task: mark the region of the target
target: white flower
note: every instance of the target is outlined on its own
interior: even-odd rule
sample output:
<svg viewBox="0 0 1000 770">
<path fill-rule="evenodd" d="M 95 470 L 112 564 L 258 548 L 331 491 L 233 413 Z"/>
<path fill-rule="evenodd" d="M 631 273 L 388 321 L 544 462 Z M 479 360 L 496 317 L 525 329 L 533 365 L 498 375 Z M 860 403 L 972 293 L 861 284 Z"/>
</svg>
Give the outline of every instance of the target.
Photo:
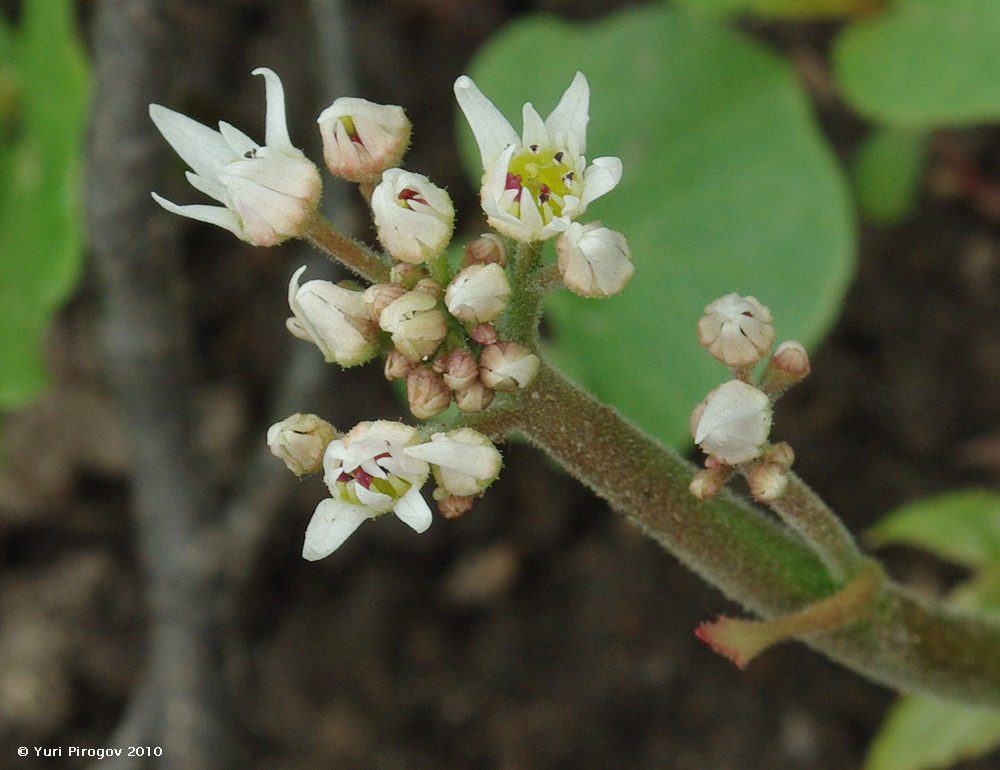
<svg viewBox="0 0 1000 770">
<path fill-rule="evenodd" d="M 480 356 L 480 379 L 485 386 L 500 391 L 512 391 L 518 388 L 524 388 L 532 382 L 540 367 L 540 359 L 525 346 L 515 341 L 505 341 L 485 346 Z"/>
<path fill-rule="evenodd" d="M 380 314 L 379 321 L 381 328 L 391 334 L 394 346 L 406 359 L 415 363 L 428 357 L 435 352 L 446 336 L 448 329 L 447 320 L 443 312 L 437 308 L 437 300 L 431 295 L 421 291 L 415 290 L 406 293 L 386 306 Z"/>
<path fill-rule="evenodd" d="M 419 440 L 416 429 L 398 422 L 377 421 L 360 423 L 342 438 L 330 442 L 324 456 L 324 479 L 333 496 L 318 505 L 306 530 L 303 557 L 310 561 L 322 559 L 334 551 L 365 521 L 391 511 L 401 520 L 417 532 L 424 532 L 431 525 L 432 513 L 419 491 L 429 475 L 429 466 L 424 461 L 406 454 L 403 449 Z"/>
<path fill-rule="evenodd" d="M 156 104 L 150 105 L 150 116 L 162 135 L 192 170 L 185 175 L 192 186 L 219 202 L 223 206 L 199 205 L 180 206 L 152 192 L 153 198 L 168 211 L 222 227 L 253 245 L 270 246 L 304 232 L 318 205 L 321 189 L 319 171 L 290 141 L 285 120 L 284 95 L 281 81 L 271 69 L 257 68 L 252 73 L 264 76 L 266 87 L 266 125 L 264 146 L 259 145 L 238 129 L 222 121 L 217 132 L 181 114 Z"/>
<path fill-rule="evenodd" d="M 377 350 L 377 328 L 371 317 L 363 292 L 351 290 L 323 280 L 310 280 L 300 286 L 299 279 L 306 269 L 304 265 L 294 273 L 289 283 L 288 302 L 294 315 L 286 321 L 287 328 L 295 336 L 318 346 L 327 362 L 334 362 L 346 367 L 357 365 L 370 359 Z"/>
<path fill-rule="evenodd" d="M 565 285 L 576 294 L 587 297 L 607 297 L 621 292 L 634 274 L 631 254 L 624 235 L 595 222 L 583 225 L 574 221 L 556 240 L 556 249 L 558 256 L 558 267 Z"/>
<path fill-rule="evenodd" d="M 698 322 L 699 342 L 719 361 L 729 366 L 747 366 L 755 363 L 769 350 L 774 338 L 772 317 L 768 309 L 752 296 L 741 297 L 734 292 L 715 300 L 704 308 L 705 315 Z"/>
<path fill-rule="evenodd" d="M 445 293 L 445 303 L 450 313 L 461 320 L 469 322 L 487 322 L 495 320 L 503 313 L 511 293 L 511 289 L 506 272 L 498 263 L 470 265 L 462 269 L 450 282 Z"/>
<path fill-rule="evenodd" d="M 503 234 L 522 242 L 544 240 L 566 229 L 572 220 L 583 214 L 589 203 L 615 188 L 623 174 L 621 160 L 614 157 L 598 157 L 588 166 L 585 159 L 587 125 L 589 118 L 589 87 L 585 77 L 579 71 L 555 108 L 544 122 L 530 102 L 523 106 L 523 132 L 520 139 L 511 124 L 467 75 L 460 76 L 453 85 L 456 97 L 478 143 L 484 170 L 481 192 L 481 203 L 490 225 Z"/>
<path fill-rule="evenodd" d="M 406 263 L 416 264 L 438 255 L 446 248 L 451 237 L 454 221 L 454 207 L 448 193 L 435 185 L 425 176 L 395 168 L 383 171 L 382 180 L 372 192 L 371 205 L 379 240 L 393 258 Z"/>
<path fill-rule="evenodd" d="M 336 437 L 336 431 L 331 424 L 314 414 L 296 413 L 270 427 L 267 432 L 267 443 L 272 454 L 285 462 L 287 468 L 298 477 L 319 471 L 322 467 L 322 461 L 326 447 Z"/>
<path fill-rule="evenodd" d="M 768 437 L 772 421 L 772 407 L 767 395 L 758 389 L 735 378 L 713 390 L 696 410 L 692 417 L 692 427 L 695 442 L 709 455 L 728 465 L 734 465 L 750 461 L 761 455 L 762 447 Z"/>
<path fill-rule="evenodd" d="M 481 494 L 499 475 L 502 464 L 502 458 L 499 452 L 486 436 L 470 428 L 462 428 L 446 433 L 434 433 L 429 442 L 407 447 L 404 451 L 407 455 L 429 462 L 439 487 L 452 496 L 468 496 Z"/>
<path fill-rule="evenodd" d="M 353 97 L 340 97 L 319 115 L 317 121 L 323 141 L 324 160 L 331 173 L 355 182 L 375 182 L 384 170 L 397 165 L 408 147 L 412 126 L 401 107 L 394 105 L 383 105 Z"/>
</svg>

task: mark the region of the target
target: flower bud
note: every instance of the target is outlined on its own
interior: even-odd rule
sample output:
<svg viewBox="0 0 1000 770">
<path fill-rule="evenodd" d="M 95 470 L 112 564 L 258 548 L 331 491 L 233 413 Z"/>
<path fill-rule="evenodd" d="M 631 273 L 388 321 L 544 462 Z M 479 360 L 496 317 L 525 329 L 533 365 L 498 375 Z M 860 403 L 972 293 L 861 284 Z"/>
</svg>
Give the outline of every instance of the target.
<svg viewBox="0 0 1000 770">
<path fill-rule="evenodd" d="M 495 395 L 493 390 L 485 386 L 482 382 L 476 381 L 465 388 L 455 392 L 454 396 L 457 408 L 464 413 L 475 413 L 480 412 L 487 408 L 492 401 Z"/>
<path fill-rule="evenodd" d="M 747 480 L 751 494 L 757 502 L 768 503 L 774 501 L 783 495 L 788 485 L 788 468 L 777 463 L 763 462 L 755 465 L 748 471 Z"/>
<path fill-rule="evenodd" d="M 290 471 L 299 477 L 322 470 L 323 456 L 327 446 L 337 436 L 337 432 L 331 424 L 313 414 L 297 413 L 269 427 L 267 434 L 267 443 L 272 454 L 282 460 Z"/>
<path fill-rule="evenodd" d="M 621 233 L 602 226 L 600 222 L 584 224 L 573 222 L 558 237 L 555 245 L 558 258 L 558 267 L 564 283 L 574 293 L 587 297 L 607 297 L 618 293 L 624 289 L 634 273 L 631 254 L 625 236 Z"/>
<path fill-rule="evenodd" d="M 499 341 L 495 327 L 490 323 L 479 323 L 470 328 L 468 333 L 471 339 L 480 344 L 485 345 L 491 345 Z"/>
<path fill-rule="evenodd" d="M 414 368 L 413 364 L 397 350 L 393 349 L 387 355 L 384 368 L 384 372 L 386 379 L 390 381 L 407 377 Z"/>
<path fill-rule="evenodd" d="M 340 97 L 319 115 L 317 121 L 323 141 L 324 160 L 331 173 L 354 182 L 376 182 L 384 170 L 398 165 L 409 144 L 412 125 L 401 107 L 394 105 L 381 105 L 360 98 Z"/>
<path fill-rule="evenodd" d="M 438 510 L 441 516 L 446 519 L 454 519 L 466 513 L 472 508 L 474 501 L 474 496 L 459 496 L 449 495 L 437 501 Z"/>
<path fill-rule="evenodd" d="M 757 362 L 768 350 L 773 342 L 774 334 L 771 315 L 768 309 L 752 296 L 741 297 L 734 292 L 715 300 L 704 308 L 705 315 L 698 322 L 699 343 L 716 359 L 731 367 L 749 366 Z"/>
<path fill-rule="evenodd" d="M 300 286 L 298 280 L 307 267 L 303 266 L 294 273 L 290 281 L 288 300 L 293 316 L 286 321 L 287 328 L 294 336 L 318 345 L 327 362 L 334 362 L 346 367 L 363 363 L 374 355 L 378 348 L 377 328 L 371 320 L 368 308 L 361 292 L 344 288 L 328 281 L 311 280 Z"/>
<path fill-rule="evenodd" d="M 771 402 L 765 393 L 739 380 L 734 379 L 716 388 L 706 397 L 704 409 L 695 422 L 694 441 L 707 453 L 726 465 L 736 465 L 759 457 L 770 431 L 772 416 Z"/>
<path fill-rule="evenodd" d="M 412 264 L 421 263 L 442 253 L 450 241 L 454 220 L 454 207 L 447 192 L 431 183 L 427 177 L 397 168 L 390 168 L 383 173 L 382 180 L 372 192 L 371 205 L 379 240 L 394 259 Z"/>
<path fill-rule="evenodd" d="M 422 278 L 413 286 L 413 290 L 425 293 L 431 296 L 436 300 L 440 300 L 445 293 L 439 282 L 431 278 Z"/>
<path fill-rule="evenodd" d="M 452 392 L 445 383 L 442 376 L 429 367 L 424 366 L 415 369 L 408 374 L 406 378 L 408 404 L 413 415 L 420 419 L 428 419 L 439 413 L 448 407 L 452 398 Z"/>
<path fill-rule="evenodd" d="M 714 464 L 714 467 L 700 469 L 695 473 L 689 486 L 690 494 L 700 500 L 706 500 L 714 498 L 721 490 L 732 473 L 732 468 L 727 465 Z"/>
<path fill-rule="evenodd" d="M 391 303 L 407 292 L 403 287 L 397 284 L 372 284 L 363 293 L 363 299 L 368 307 L 373 322 L 378 323 L 382 311 Z"/>
<path fill-rule="evenodd" d="M 493 233 L 485 233 L 470 241 L 465 246 L 462 265 L 467 266 L 474 264 L 498 264 L 502 267 L 506 267 L 508 261 L 507 250 L 503 238 Z"/>
<path fill-rule="evenodd" d="M 401 262 L 393 265 L 390 271 L 390 282 L 394 284 L 398 284 L 402 286 L 407 290 L 413 289 L 420 280 L 427 276 L 423 266 Z"/>
<path fill-rule="evenodd" d="M 809 356 L 804 347 L 796 341 L 785 341 L 778 346 L 765 368 L 761 377 L 761 388 L 771 396 L 777 396 L 806 377 L 810 372 Z"/>
<path fill-rule="evenodd" d="M 381 328 L 392 335 L 392 341 L 398 351 L 410 361 L 418 362 L 433 354 L 447 335 L 447 321 L 443 312 L 438 309 L 436 300 L 428 294 L 417 291 L 410 291 L 391 303 L 382 311 L 379 321 Z"/>
<path fill-rule="evenodd" d="M 540 366 L 540 359 L 522 344 L 512 341 L 507 341 L 485 346 L 479 359 L 480 369 L 480 378 L 484 385 L 499 391 L 510 391 L 528 386 L 536 375 Z"/>
<path fill-rule="evenodd" d="M 471 322 L 491 322 L 503 313 L 511 293 L 511 289 L 505 270 L 497 263 L 487 265 L 471 265 L 462 269 L 449 284 L 445 296 L 445 302 L 451 314 L 462 321 Z"/>
<path fill-rule="evenodd" d="M 502 464 L 502 458 L 499 452 L 486 436 L 470 428 L 461 428 L 447 433 L 434 433 L 429 442 L 409 447 L 405 450 L 409 456 L 422 460 L 430 464 L 439 488 L 444 489 L 449 495 L 466 496 L 481 494 L 499 475 Z"/>
<path fill-rule="evenodd" d="M 461 391 L 479 380 L 479 367 L 477 359 L 471 352 L 462 347 L 451 352 L 445 361 L 444 380 L 449 387 L 456 391 Z"/>
</svg>

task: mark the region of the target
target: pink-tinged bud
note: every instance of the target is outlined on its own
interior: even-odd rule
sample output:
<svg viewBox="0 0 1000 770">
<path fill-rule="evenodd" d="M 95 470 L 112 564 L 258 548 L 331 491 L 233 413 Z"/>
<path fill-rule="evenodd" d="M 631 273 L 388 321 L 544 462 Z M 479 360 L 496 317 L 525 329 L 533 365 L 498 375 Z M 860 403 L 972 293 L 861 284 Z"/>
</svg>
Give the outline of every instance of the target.
<svg viewBox="0 0 1000 770">
<path fill-rule="evenodd" d="M 795 458 L 795 454 L 793 449 L 789 443 L 782 441 L 768 447 L 761 457 L 763 461 L 769 463 L 773 463 L 788 469 L 793 465 Z"/>
<path fill-rule="evenodd" d="M 735 378 L 713 390 L 705 400 L 705 407 L 696 421 L 693 439 L 704 451 L 725 465 L 737 465 L 759 457 L 770 431 L 772 419 L 771 402 L 763 392 Z"/>
<path fill-rule="evenodd" d="M 398 284 L 402 286 L 407 290 L 412 290 L 420 280 L 426 277 L 426 273 L 424 269 L 421 265 L 411 264 L 404 262 L 393 264 L 393 266 L 390 270 L 390 282 L 394 284 Z"/>
<path fill-rule="evenodd" d="M 808 353 L 802 345 L 795 341 L 785 341 L 778 346 L 765 368 L 761 378 L 761 388 L 771 396 L 777 396 L 806 377 L 810 372 L 810 363 Z"/>
<path fill-rule="evenodd" d="M 327 362 L 334 362 L 346 367 L 362 363 L 374 356 L 378 348 L 377 328 L 372 321 L 362 293 L 322 280 L 310 280 L 300 286 L 299 279 L 306 269 L 304 265 L 294 273 L 290 281 L 288 299 L 293 316 L 286 321 L 287 328 L 295 336 L 318 346 Z"/>
<path fill-rule="evenodd" d="M 475 496 L 457 496 L 451 495 L 437 501 L 437 505 L 440 515 L 446 519 L 454 519 L 468 512 L 473 506 Z"/>
<path fill-rule="evenodd" d="M 479 360 L 480 368 L 480 379 L 484 385 L 498 391 L 512 391 L 518 388 L 525 388 L 532 382 L 540 367 L 540 359 L 522 344 L 512 341 L 506 341 L 486 346 L 482 352 Z"/>
<path fill-rule="evenodd" d="M 467 243 L 465 247 L 462 265 L 467 266 L 475 264 L 497 264 L 502 267 L 506 267 L 508 260 L 506 245 L 503 238 L 493 233 L 484 233 L 479 237 Z"/>
<path fill-rule="evenodd" d="M 788 471 L 787 467 L 772 462 L 762 462 L 753 466 L 746 475 L 751 494 L 757 502 L 768 503 L 772 502 L 783 495 L 788 485 Z"/>
<path fill-rule="evenodd" d="M 558 258 L 558 267 L 564 283 L 574 293 L 587 297 L 607 297 L 621 292 L 632 278 L 634 271 L 631 254 L 625 236 L 621 233 L 602 226 L 600 222 L 584 224 L 573 222 L 558 237 L 555 245 Z"/>
<path fill-rule="evenodd" d="M 409 144 L 412 125 L 401 107 L 394 105 L 381 105 L 355 97 L 340 97 L 321 113 L 317 121 L 323 141 L 324 160 L 331 173 L 355 182 L 376 183 L 384 170 L 398 165 Z"/>
<path fill-rule="evenodd" d="M 384 372 L 386 379 L 390 381 L 407 377 L 413 371 L 414 367 L 413 363 L 411 362 L 397 350 L 393 349 L 387 355 L 385 363 Z"/>
<path fill-rule="evenodd" d="M 443 411 L 451 402 L 452 392 L 447 386 L 441 376 L 428 367 L 420 367 L 412 371 L 406 378 L 408 403 L 412 414 L 419 419 L 427 419 Z"/>
<path fill-rule="evenodd" d="M 282 460 L 290 471 L 299 477 L 317 472 L 322 470 L 323 456 L 327 446 L 337 437 L 337 432 L 331 424 L 313 414 L 297 413 L 269 427 L 267 434 L 267 443 L 272 454 Z"/>
<path fill-rule="evenodd" d="M 468 350 L 461 348 L 451 352 L 445 361 L 444 380 L 449 387 L 456 391 L 461 391 L 478 381 L 479 375 L 479 366 L 477 358 Z"/>
<path fill-rule="evenodd" d="M 495 394 L 493 390 L 485 386 L 482 382 L 477 381 L 472 383 L 464 389 L 456 391 L 454 395 L 457 408 L 464 413 L 477 413 L 482 411 L 488 407 L 494 398 Z"/>
<path fill-rule="evenodd" d="M 495 327 L 490 323 L 480 323 L 473 326 L 469 331 L 469 337 L 476 342 L 483 345 L 491 345 L 499 341 Z"/>
<path fill-rule="evenodd" d="M 395 347 L 401 354 L 414 363 L 422 361 L 433 354 L 447 335 L 447 321 L 443 312 L 438 309 L 436 300 L 428 294 L 417 291 L 410 291 L 387 306 L 381 313 L 379 323 L 382 329 L 390 333 Z"/>
<path fill-rule="evenodd" d="M 363 299 L 368 307 L 373 322 L 378 323 L 382 312 L 388 305 L 407 292 L 400 284 L 374 284 L 366 289 L 363 293 Z"/>
<path fill-rule="evenodd" d="M 449 284 L 445 296 L 445 302 L 451 314 L 462 321 L 471 322 L 492 322 L 503 313 L 511 294 L 511 288 L 505 271 L 498 263 L 487 265 L 471 265 L 462 269 Z"/>
<path fill-rule="evenodd" d="M 413 264 L 421 263 L 442 253 L 451 239 L 455 213 L 452 202 L 447 192 L 434 184 L 425 176 L 391 167 L 383 173 L 382 180 L 372 192 L 371 205 L 379 240 L 394 259 Z"/>
<path fill-rule="evenodd" d="M 698 470 L 694 475 L 689 486 L 690 493 L 699 500 L 707 500 L 716 497 L 731 475 L 733 469 L 729 466 L 716 464 L 715 467 Z"/>
<path fill-rule="evenodd" d="M 413 290 L 422 292 L 431 296 L 436 300 L 440 300 L 444 294 L 444 290 L 440 284 L 435 280 L 431 278 L 422 278 L 414 285 Z"/>
<path fill-rule="evenodd" d="M 752 296 L 741 297 L 734 292 L 715 300 L 704 308 L 705 315 L 699 320 L 698 327 L 699 342 L 713 357 L 730 367 L 743 367 L 753 365 L 767 352 L 773 342 L 774 332 L 771 315 L 768 309 Z"/>
</svg>

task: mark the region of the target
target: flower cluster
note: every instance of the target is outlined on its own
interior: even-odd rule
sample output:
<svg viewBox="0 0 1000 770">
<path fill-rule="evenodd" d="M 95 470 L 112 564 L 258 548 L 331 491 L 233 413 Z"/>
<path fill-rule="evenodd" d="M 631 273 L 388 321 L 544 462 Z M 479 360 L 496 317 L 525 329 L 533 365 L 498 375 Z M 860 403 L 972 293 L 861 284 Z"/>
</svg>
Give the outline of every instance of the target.
<svg viewBox="0 0 1000 770">
<path fill-rule="evenodd" d="M 461 75 L 455 83 L 455 96 L 477 140 L 484 171 L 479 199 L 491 231 L 470 239 L 452 260 L 448 253 L 455 226 L 455 209 L 449 193 L 423 174 L 401 167 L 412 132 L 403 108 L 352 97 L 337 98 L 317 119 L 326 167 L 335 176 L 357 184 L 370 208 L 381 255 L 363 248 L 335 231 L 318 212 L 321 189 L 319 169 L 292 144 L 286 124 L 283 84 L 272 70 L 259 68 L 266 87 L 265 140 L 263 146 L 224 121 L 215 130 L 157 104 L 149 108 L 154 124 L 189 167 L 188 182 L 220 205 L 178 205 L 154 193 L 153 198 L 168 211 L 223 227 L 250 244 L 269 247 L 292 237 L 308 238 L 372 282 L 366 286 L 305 276 L 305 266 L 294 271 L 288 284 L 289 333 L 318 347 L 325 361 L 349 368 L 384 354 L 386 379 L 405 381 L 409 410 L 418 419 L 434 418 L 455 404 L 446 429 L 425 433 L 401 423 L 364 422 L 342 435 L 316 415 L 295 414 L 268 430 L 268 446 L 298 477 L 321 471 L 332 496 L 320 503 L 307 530 L 304 557 L 316 560 L 334 551 L 364 520 L 391 512 L 418 532 L 426 530 L 432 515 L 419 490 L 432 474 L 437 484 L 433 497 L 446 518 L 465 512 L 500 471 L 500 454 L 489 440 L 468 423 L 504 393 L 509 400 L 530 389 L 543 364 L 536 350 L 538 310 L 543 292 L 559 283 L 585 297 L 605 297 L 621 292 L 635 272 L 625 236 L 597 222 L 577 222 L 591 202 L 611 191 L 621 181 L 622 161 L 613 157 L 585 158 L 590 95 L 586 78 L 578 72 L 552 112 L 543 120 L 531 104 L 525 104 L 520 135 L 470 78 Z M 556 259 L 550 267 L 543 264 L 541 242 L 554 238 Z"/>
<path fill-rule="evenodd" d="M 782 342 L 769 360 L 755 385 L 752 381 L 752 367 L 766 356 L 775 338 L 771 312 L 755 298 L 732 293 L 709 303 L 698 325 L 699 342 L 718 360 L 731 368 L 733 378 L 711 391 L 692 413 L 690 425 L 694 440 L 707 455 L 705 469 L 696 473 L 690 487 L 692 494 L 702 499 L 714 497 L 736 467 L 746 475 L 753 496 L 764 503 L 774 500 L 783 494 L 794 455 L 788 443 L 768 444 L 772 421 L 773 403 L 788 388 L 809 374 L 809 358 L 802 345 L 793 341 Z"/>
</svg>

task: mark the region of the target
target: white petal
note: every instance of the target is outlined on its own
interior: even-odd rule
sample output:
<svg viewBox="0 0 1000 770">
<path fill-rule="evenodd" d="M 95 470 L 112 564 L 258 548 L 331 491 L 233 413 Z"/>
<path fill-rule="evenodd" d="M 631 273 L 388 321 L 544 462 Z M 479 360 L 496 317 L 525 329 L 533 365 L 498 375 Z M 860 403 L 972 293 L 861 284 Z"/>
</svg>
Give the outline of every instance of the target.
<svg viewBox="0 0 1000 770">
<path fill-rule="evenodd" d="M 602 196 L 616 187 L 622 178 L 622 161 L 616 157 L 601 157 L 595 159 L 585 172 L 584 177 L 584 187 L 581 204 L 584 208 L 591 202 Z"/>
<path fill-rule="evenodd" d="M 290 151 L 294 155 L 296 150 L 291 143 L 287 128 L 285 113 L 285 102 L 283 88 L 280 79 L 274 71 L 265 67 L 253 69 L 252 74 L 259 75 L 265 77 L 266 93 L 266 114 L 265 145 L 286 152 Z"/>
<path fill-rule="evenodd" d="M 454 90 L 458 103 L 472 130 L 480 150 L 483 168 L 488 170 L 507 145 L 517 145 L 518 139 L 515 130 L 493 103 L 485 96 L 468 76 L 462 75 L 455 81 Z"/>
<path fill-rule="evenodd" d="M 261 147 L 243 132 L 230 124 L 220 120 L 219 127 L 219 132 L 223 138 L 237 156 L 245 156 L 246 153 L 255 151 Z"/>
<path fill-rule="evenodd" d="M 220 133 L 182 114 L 156 104 L 151 104 L 149 108 L 150 117 L 165 139 L 190 168 L 200 175 L 211 178 L 217 176 L 225 164 L 235 159 L 236 155 L 225 141 Z"/>
<path fill-rule="evenodd" d="M 549 139 L 544 122 L 531 103 L 527 103 L 523 105 L 522 114 L 522 144 L 525 149 L 535 145 L 549 146 Z"/>
<path fill-rule="evenodd" d="M 173 213 L 224 228 L 243 240 L 247 240 L 247 236 L 234 213 L 225 207 L 196 204 L 197 205 L 178 205 L 166 199 L 154 192 L 151 197 L 165 209 Z"/>
<path fill-rule="evenodd" d="M 579 155 L 585 153 L 587 124 L 589 119 L 589 86 L 585 77 L 581 72 L 577 72 L 572 82 L 562 96 L 559 103 L 546 119 L 545 124 L 549 137 L 558 144 L 565 144 L 572 153 Z"/>
<path fill-rule="evenodd" d="M 189 171 L 184 173 L 188 181 L 194 188 L 221 203 L 226 204 L 226 195 L 224 186 L 219 182 L 217 177 L 204 177 Z"/>
<path fill-rule="evenodd" d="M 418 486 L 413 486 L 397 501 L 394 510 L 397 517 L 418 533 L 426 531 L 432 523 L 432 512 L 421 494 Z"/>
<path fill-rule="evenodd" d="M 403 451 L 412 457 L 420 459 L 432 464 L 452 469 L 479 479 L 483 479 L 496 476 L 501 466 L 500 453 L 491 445 L 478 445 L 450 440 L 440 440 L 428 442 L 407 448 Z"/>
<path fill-rule="evenodd" d="M 302 554 L 306 560 L 313 561 L 324 558 L 336 550 L 363 522 L 371 517 L 371 512 L 361 506 L 354 505 L 335 499 L 325 499 L 319 503 L 307 527 Z"/>
<path fill-rule="evenodd" d="M 359 483 L 354 482 L 353 490 L 359 500 L 366 506 L 371 509 L 380 513 L 384 513 L 393 509 L 394 501 L 392 497 L 372 489 L 366 488 Z"/>
<path fill-rule="evenodd" d="M 520 205 L 520 219 L 525 225 L 531 233 L 531 240 L 542 240 L 540 233 L 544 223 L 538 208 L 530 191 L 526 188 L 522 188 L 519 201 Z"/>
</svg>

